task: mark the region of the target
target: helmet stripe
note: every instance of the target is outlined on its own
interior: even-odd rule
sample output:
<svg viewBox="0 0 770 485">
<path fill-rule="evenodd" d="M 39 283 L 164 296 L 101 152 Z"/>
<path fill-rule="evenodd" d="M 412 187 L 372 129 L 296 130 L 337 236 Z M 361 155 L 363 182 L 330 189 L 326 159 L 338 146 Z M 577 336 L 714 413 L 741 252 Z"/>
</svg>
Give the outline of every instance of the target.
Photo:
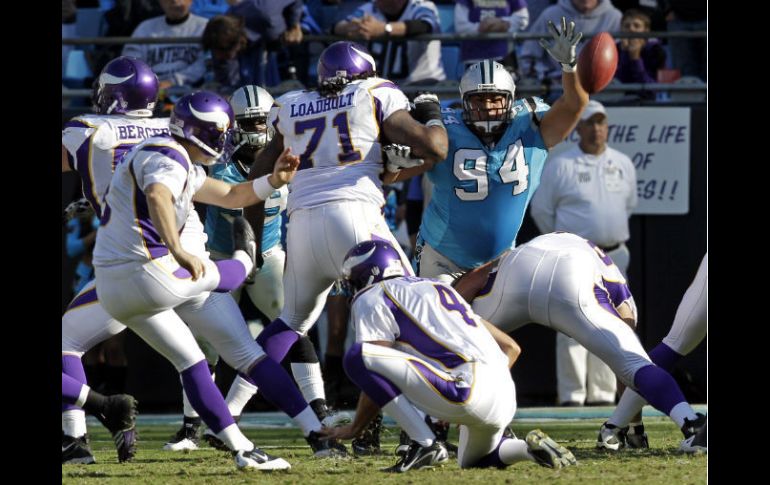
<svg viewBox="0 0 770 485">
<path fill-rule="evenodd" d="M 489 71 L 490 84 L 494 84 L 494 63 L 491 59 L 486 61 Z"/>
</svg>

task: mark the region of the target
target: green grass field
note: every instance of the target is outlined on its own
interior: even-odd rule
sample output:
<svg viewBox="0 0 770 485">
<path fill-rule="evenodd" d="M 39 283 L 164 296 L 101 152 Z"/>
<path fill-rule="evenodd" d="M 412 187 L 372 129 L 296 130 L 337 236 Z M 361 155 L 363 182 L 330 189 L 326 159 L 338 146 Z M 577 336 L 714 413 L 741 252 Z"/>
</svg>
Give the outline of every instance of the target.
<svg viewBox="0 0 770 485">
<path fill-rule="evenodd" d="M 230 455 L 207 447 L 188 453 L 161 451 L 164 442 L 178 429 L 173 425 L 139 425 L 140 442 L 138 454 L 131 463 L 118 464 L 114 448 L 107 431 L 97 426 L 91 426 L 91 444 L 97 463 L 93 465 L 62 465 L 62 484 L 118 483 L 123 484 L 183 484 L 224 483 L 370 485 L 382 483 L 397 483 L 415 485 L 433 485 L 453 483 L 474 484 L 488 484 L 538 483 L 553 481 L 566 484 L 604 484 L 617 483 L 640 484 L 704 484 L 707 479 L 707 455 L 689 456 L 676 450 L 682 435 L 667 418 L 644 418 L 651 445 L 650 450 L 627 450 L 612 454 L 596 450 L 593 443 L 602 420 L 592 419 L 514 422 L 513 428 L 518 437 L 523 437 L 530 429 L 539 428 L 574 452 L 579 465 L 558 471 L 543 468 L 532 463 L 520 463 L 505 469 L 461 470 L 454 459 L 440 468 L 395 475 L 383 473 L 379 469 L 395 463 L 396 459 L 392 452 L 398 441 L 398 428 L 388 428 L 383 437 L 383 456 L 352 459 L 313 459 L 298 429 L 244 429 L 244 433 L 260 447 L 272 454 L 285 458 L 293 465 L 291 470 L 282 472 L 237 471 Z M 456 442 L 456 430 L 452 429 L 450 441 Z"/>
</svg>

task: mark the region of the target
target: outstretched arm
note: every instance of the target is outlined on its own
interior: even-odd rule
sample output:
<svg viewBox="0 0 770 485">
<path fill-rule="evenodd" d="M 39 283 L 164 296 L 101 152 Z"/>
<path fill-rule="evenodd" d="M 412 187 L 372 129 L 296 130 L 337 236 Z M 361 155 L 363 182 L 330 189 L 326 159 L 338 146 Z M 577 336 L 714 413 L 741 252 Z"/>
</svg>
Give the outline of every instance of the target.
<svg viewBox="0 0 770 485">
<path fill-rule="evenodd" d="M 584 90 L 579 81 L 576 68 L 577 61 L 576 46 L 582 36 L 582 32 L 575 32 L 575 24 L 571 20 L 568 24 L 566 18 L 562 17 L 562 29 L 560 33 L 551 21 L 548 22 L 548 28 L 553 38 L 553 44 L 549 46 L 545 40 L 541 39 L 540 44 L 550 56 L 562 65 L 562 79 L 563 93 L 544 116 L 540 126 L 541 135 L 547 148 L 551 148 L 565 139 L 578 123 L 580 114 L 588 103 L 588 93 Z"/>
<path fill-rule="evenodd" d="M 251 180 L 271 172 L 275 162 L 283 150 L 283 138 L 281 134 L 276 132 L 272 139 L 262 151 L 257 156 L 250 169 L 249 176 L 249 180 Z M 262 250 L 261 247 L 265 216 L 264 209 L 264 201 L 244 208 L 244 216 L 251 225 L 255 235 L 257 235 L 257 254 L 261 257 Z"/>
</svg>

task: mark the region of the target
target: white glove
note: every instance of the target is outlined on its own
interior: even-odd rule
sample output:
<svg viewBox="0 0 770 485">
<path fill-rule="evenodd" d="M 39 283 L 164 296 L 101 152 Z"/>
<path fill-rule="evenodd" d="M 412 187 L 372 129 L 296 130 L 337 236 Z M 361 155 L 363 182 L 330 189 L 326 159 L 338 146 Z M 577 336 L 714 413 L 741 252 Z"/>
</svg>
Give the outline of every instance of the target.
<svg viewBox="0 0 770 485">
<path fill-rule="evenodd" d="M 428 102 L 432 102 L 440 105 L 439 99 L 437 95 L 433 93 L 426 92 L 418 95 L 414 98 L 413 103 L 415 105 L 422 103 Z"/>
<path fill-rule="evenodd" d="M 382 148 L 385 157 L 386 171 L 393 173 L 397 173 L 404 168 L 410 168 L 420 166 L 424 164 L 424 159 L 410 158 L 411 149 L 409 146 L 396 144 L 389 144 Z"/>
<path fill-rule="evenodd" d="M 540 39 L 539 43 L 553 59 L 561 64 L 564 72 L 576 72 L 576 45 L 582 37 L 582 32 L 574 32 L 575 28 L 575 23 L 571 20 L 568 25 L 565 17 L 561 17 L 561 23 L 562 27 L 561 32 L 557 30 L 552 21 L 548 20 L 548 28 L 554 40 L 554 44 L 550 47 L 545 39 Z"/>
</svg>

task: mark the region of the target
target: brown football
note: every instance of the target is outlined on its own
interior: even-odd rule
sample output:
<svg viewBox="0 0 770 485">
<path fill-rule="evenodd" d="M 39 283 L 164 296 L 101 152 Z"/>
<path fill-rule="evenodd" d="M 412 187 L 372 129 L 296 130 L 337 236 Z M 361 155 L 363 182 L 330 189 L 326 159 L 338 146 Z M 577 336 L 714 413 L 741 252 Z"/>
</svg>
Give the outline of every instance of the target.
<svg viewBox="0 0 770 485">
<path fill-rule="evenodd" d="M 605 88 L 614 77 L 618 63 L 618 54 L 615 41 L 609 33 L 602 32 L 595 35 L 583 48 L 578 56 L 577 70 L 580 82 L 584 89 L 590 94 L 598 92 Z"/>
</svg>

